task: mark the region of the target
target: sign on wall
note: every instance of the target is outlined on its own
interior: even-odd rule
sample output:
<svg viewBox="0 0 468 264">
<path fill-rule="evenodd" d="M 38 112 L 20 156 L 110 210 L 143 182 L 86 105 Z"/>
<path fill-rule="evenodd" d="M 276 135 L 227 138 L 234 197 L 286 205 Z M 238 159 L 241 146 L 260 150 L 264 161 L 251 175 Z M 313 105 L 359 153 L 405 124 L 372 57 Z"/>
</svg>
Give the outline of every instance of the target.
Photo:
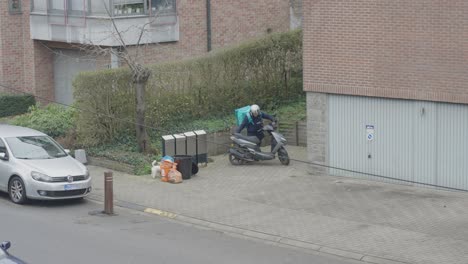
<svg viewBox="0 0 468 264">
<path fill-rule="evenodd" d="M 373 141 L 374 139 L 374 131 L 375 133 L 374 125 L 366 125 L 366 137 L 368 141 Z"/>
</svg>

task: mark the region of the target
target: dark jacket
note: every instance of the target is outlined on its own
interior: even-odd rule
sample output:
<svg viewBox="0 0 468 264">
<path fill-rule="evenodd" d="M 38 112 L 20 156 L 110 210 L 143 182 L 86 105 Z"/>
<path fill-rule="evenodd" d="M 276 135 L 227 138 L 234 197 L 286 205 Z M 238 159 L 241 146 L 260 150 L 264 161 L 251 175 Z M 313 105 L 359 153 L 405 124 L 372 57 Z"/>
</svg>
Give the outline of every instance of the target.
<svg viewBox="0 0 468 264">
<path fill-rule="evenodd" d="M 240 126 L 237 128 L 236 133 L 240 133 L 246 126 L 247 128 L 247 135 L 250 136 L 256 136 L 261 140 L 264 136 L 262 128 L 263 128 L 263 118 L 267 119 L 274 122 L 276 120 L 272 116 L 262 112 L 256 117 L 252 116 L 251 114 L 252 122 L 249 122 L 249 120 L 248 116 L 246 116 Z"/>
</svg>

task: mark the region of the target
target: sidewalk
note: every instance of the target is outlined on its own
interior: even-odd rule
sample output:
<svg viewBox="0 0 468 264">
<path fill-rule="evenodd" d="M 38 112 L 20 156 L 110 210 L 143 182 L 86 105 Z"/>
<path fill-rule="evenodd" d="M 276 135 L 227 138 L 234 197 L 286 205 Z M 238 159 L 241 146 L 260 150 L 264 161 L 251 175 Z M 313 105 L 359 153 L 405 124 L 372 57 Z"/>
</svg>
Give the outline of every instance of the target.
<svg viewBox="0 0 468 264">
<path fill-rule="evenodd" d="M 311 176 L 306 173 L 306 165 L 292 161 L 290 166 L 284 167 L 276 160 L 241 166 L 233 166 L 229 164 L 227 156 L 218 156 L 205 168 L 201 168 L 199 174 L 177 185 L 164 183 L 147 176 L 134 176 L 114 171 L 114 195 L 117 200 L 174 213 L 168 215 L 180 220 L 207 226 L 232 233 L 239 233 L 277 243 L 315 250 L 373 263 L 396 263 L 389 260 L 406 263 L 443 264 L 451 263 L 468 264 L 468 194 L 427 189 L 329 176 Z M 102 200 L 104 168 L 89 166 L 94 181 L 94 191 L 91 198 Z M 305 148 L 287 146 L 292 158 L 306 160 Z"/>
</svg>

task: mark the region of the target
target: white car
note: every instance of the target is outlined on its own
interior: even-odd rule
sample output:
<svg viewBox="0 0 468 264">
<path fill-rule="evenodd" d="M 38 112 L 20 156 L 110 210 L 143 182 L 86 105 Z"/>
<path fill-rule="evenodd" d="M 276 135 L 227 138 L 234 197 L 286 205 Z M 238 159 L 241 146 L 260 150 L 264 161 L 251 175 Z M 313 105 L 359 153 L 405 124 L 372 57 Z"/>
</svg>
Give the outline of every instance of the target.
<svg viewBox="0 0 468 264">
<path fill-rule="evenodd" d="M 47 135 L 38 131 L 32 129 L 16 126 L 0 124 L 0 191 L 8 192 L 11 199 L 14 203 L 22 204 L 29 199 L 49 200 L 64 199 L 79 199 L 84 197 L 91 192 L 91 178 L 87 169 L 84 165 L 69 155 L 60 145 Z"/>
</svg>

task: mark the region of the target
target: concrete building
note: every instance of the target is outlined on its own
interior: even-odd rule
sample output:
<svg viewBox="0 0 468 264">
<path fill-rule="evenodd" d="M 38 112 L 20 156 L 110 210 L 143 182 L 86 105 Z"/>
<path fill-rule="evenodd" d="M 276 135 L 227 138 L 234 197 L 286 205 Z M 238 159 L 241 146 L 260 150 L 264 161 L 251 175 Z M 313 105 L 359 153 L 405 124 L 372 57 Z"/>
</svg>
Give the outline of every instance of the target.
<svg viewBox="0 0 468 264">
<path fill-rule="evenodd" d="M 424 184 L 468 190 L 468 0 L 440 1 L 436 0 L 388 1 L 383 0 L 341 1 L 334 0 L 324 1 L 309 0 L 304 2 L 304 89 L 307 93 L 308 113 L 308 143 L 309 161 L 368 174 L 318 167 L 313 168 L 314 172 L 374 179 L 385 179 L 368 175 L 373 174 Z"/>
<path fill-rule="evenodd" d="M 127 45 L 137 45 L 141 28 L 145 25 L 145 30 L 140 42 L 144 46 L 142 63 L 153 63 L 187 58 L 204 54 L 211 50 L 231 45 L 272 32 L 283 32 L 300 25 L 298 1 L 274 0 L 241 0 L 237 1 L 221 0 L 214 1 L 208 0 L 6 0 L 0 2 L 0 83 L 19 90 L 30 92 L 40 97 L 68 104 L 73 101 L 72 84 L 73 77 L 80 71 L 119 66 L 117 58 L 90 56 L 80 51 L 80 45 L 86 44 L 118 48 L 121 44 L 115 36 L 117 32 L 112 25 L 113 20 Z"/>
</svg>

